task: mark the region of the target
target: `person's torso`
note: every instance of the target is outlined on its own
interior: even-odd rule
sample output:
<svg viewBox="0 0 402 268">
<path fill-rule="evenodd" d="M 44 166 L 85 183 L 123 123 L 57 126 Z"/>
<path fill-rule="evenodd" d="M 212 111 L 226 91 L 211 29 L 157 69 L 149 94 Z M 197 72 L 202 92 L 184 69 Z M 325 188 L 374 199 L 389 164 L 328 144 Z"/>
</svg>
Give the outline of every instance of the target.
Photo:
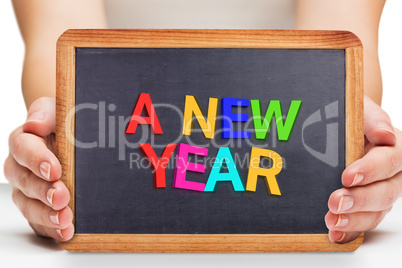
<svg viewBox="0 0 402 268">
<path fill-rule="evenodd" d="M 105 0 L 107 20 L 109 28 L 168 28 L 172 29 L 176 28 L 191 29 L 293 29 L 294 25 L 295 11 L 295 0 Z"/>
</svg>

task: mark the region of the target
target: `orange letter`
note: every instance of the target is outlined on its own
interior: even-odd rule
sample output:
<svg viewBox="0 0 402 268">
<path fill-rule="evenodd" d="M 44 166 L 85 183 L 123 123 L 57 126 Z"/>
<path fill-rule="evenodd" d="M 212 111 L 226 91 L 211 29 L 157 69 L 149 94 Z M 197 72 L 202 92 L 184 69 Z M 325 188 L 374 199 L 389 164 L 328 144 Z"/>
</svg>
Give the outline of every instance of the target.
<svg viewBox="0 0 402 268">
<path fill-rule="evenodd" d="M 203 132 L 205 137 L 209 139 L 213 139 L 215 132 L 215 125 L 216 121 L 218 98 L 209 98 L 208 117 L 206 118 L 200 107 L 200 106 L 195 96 L 186 95 L 185 102 L 184 116 L 183 127 L 183 135 L 191 135 L 192 131 L 193 123 L 193 114 L 198 122 Z"/>
<path fill-rule="evenodd" d="M 256 185 L 258 176 L 262 176 L 265 177 L 266 183 L 268 190 L 271 195 L 281 195 L 277 181 L 275 176 L 280 173 L 282 169 L 283 163 L 281 156 L 277 153 L 271 150 L 253 147 L 252 147 L 251 151 L 249 168 L 247 180 L 246 190 L 256 192 Z M 261 156 L 271 158 L 271 168 L 267 169 L 259 168 Z"/>
</svg>

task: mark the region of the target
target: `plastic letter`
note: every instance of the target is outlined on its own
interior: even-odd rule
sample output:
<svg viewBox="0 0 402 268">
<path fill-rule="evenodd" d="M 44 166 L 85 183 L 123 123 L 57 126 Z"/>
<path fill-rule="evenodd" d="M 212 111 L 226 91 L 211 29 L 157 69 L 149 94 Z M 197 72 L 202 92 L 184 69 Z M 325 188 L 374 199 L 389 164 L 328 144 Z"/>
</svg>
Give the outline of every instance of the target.
<svg viewBox="0 0 402 268">
<path fill-rule="evenodd" d="M 189 171 L 204 173 L 205 171 L 205 165 L 196 163 L 188 162 L 188 154 L 194 154 L 204 156 L 208 156 L 208 149 L 200 147 L 193 146 L 186 144 L 181 143 L 177 146 L 176 159 L 176 164 L 174 172 L 173 185 L 174 188 L 178 188 L 191 190 L 198 191 L 204 191 L 205 183 L 194 182 L 186 180 L 186 172 Z"/>
<path fill-rule="evenodd" d="M 144 124 L 151 125 L 154 133 L 157 134 L 163 134 L 159 121 L 149 94 L 147 93 L 141 93 L 138 98 L 135 106 L 129 123 L 126 129 L 126 133 L 130 133 L 131 134 L 135 133 L 137 128 L 138 124 Z M 141 117 L 141 114 L 144 108 L 148 116 L 144 117 Z"/>
</svg>

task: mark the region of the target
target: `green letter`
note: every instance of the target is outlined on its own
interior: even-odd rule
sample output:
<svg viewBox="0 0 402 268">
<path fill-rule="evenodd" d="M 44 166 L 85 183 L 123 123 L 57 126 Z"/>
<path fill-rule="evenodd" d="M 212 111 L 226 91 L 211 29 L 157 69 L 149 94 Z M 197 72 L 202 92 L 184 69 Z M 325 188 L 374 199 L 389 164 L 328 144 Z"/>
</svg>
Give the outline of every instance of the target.
<svg viewBox="0 0 402 268">
<path fill-rule="evenodd" d="M 284 123 L 282 116 L 281 102 L 278 100 L 274 100 L 270 101 L 266 114 L 265 118 L 262 118 L 262 114 L 261 103 L 259 100 L 251 100 L 251 105 L 256 136 L 257 139 L 266 139 L 269 133 L 272 123 L 272 117 L 276 117 L 276 122 L 278 137 L 279 140 L 286 141 L 288 140 L 291 133 L 299 111 L 303 101 L 297 100 L 292 101 L 286 118 L 286 122 Z"/>
</svg>

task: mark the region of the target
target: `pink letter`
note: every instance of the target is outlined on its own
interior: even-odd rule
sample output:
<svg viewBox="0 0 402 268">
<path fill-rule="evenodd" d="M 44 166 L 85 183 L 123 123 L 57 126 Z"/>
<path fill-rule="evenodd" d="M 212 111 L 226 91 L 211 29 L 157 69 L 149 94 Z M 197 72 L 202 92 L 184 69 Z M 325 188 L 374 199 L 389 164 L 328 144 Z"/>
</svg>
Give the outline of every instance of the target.
<svg viewBox="0 0 402 268">
<path fill-rule="evenodd" d="M 188 162 L 188 154 L 194 154 L 204 156 L 208 156 L 208 149 L 200 147 L 193 146 L 186 144 L 181 143 L 177 145 L 176 160 L 176 164 L 174 172 L 173 185 L 174 188 L 178 188 L 191 190 L 198 191 L 204 191 L 205 183 L 201 183 L 197 182 L 189 181 L 186 180 L 186 170 L 195 172 L 204 173 L 205 171 L 205 165 L 196 163 Z"/>
</svg>

